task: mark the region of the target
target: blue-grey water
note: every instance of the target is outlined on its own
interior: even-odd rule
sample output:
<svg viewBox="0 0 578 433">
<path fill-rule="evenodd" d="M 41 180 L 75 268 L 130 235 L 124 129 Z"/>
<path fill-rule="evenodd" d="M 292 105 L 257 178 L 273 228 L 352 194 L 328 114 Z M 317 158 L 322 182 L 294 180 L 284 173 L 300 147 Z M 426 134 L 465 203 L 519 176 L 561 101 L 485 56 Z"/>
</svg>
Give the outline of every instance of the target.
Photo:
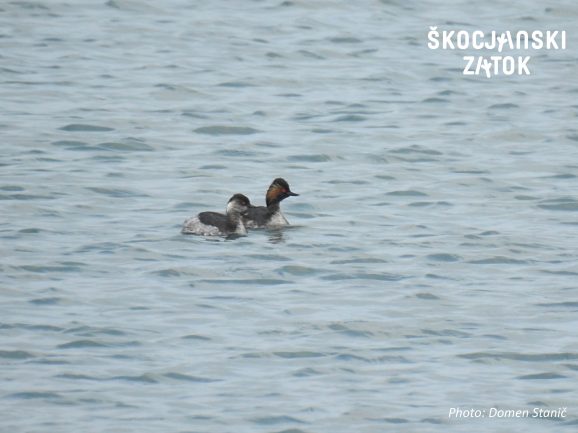
<svg viewBox="0 0 578 433">
<path fill-rule="evenodd" d="M 0 3 L 0 432 L 261 432 L 265 433 L 506 431 L 511 432 L 575 431 L 578 421 L 578 250 L 578 5 L 572 0 L 515 4 L 510 2 L 360 1 L 262 1 L 13 0 Z M 568 49 L 532 51 L 531 76 L 462 76 L 464 52 L 427 49 L 427 32 L 432 24 L 448 30 L 567 30 Z M 261 205 L 268 184 L 281 175 L 299 195 L 282 203 L 292 227 L 276 231 L 259 230 L 234 240 L 180 235 L 182 220 L 203 210 L 222 210 L 232 193 L 242 192 Z M 568 410 L 540 418 L 449 418 L 449 409 Z"/>
</svg>

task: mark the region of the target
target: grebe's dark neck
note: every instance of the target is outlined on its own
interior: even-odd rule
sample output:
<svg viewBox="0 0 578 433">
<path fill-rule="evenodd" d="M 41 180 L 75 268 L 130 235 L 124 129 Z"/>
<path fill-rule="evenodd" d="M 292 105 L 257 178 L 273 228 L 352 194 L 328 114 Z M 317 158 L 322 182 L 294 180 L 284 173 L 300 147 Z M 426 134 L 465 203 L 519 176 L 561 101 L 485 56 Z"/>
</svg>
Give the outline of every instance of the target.
<svg viewBox="0 0 578 433">
<path fill-rule="evenodd" d="M 279 201 L 275 201 L 270 204 L 267 205 L 267 211 L 269 214 L 273 214 L 279 211 L 280 210 L 280 206 Z"/>
</svg>

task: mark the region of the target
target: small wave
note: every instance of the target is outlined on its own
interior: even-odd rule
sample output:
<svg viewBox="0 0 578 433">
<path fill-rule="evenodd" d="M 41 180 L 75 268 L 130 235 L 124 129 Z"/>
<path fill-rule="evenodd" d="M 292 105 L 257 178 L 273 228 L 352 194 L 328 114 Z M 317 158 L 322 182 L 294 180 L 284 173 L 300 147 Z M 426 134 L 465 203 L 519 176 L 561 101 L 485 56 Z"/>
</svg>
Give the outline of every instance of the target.
<svg viewBox="0 0 578 433">
<path fill-rule="evenodd" d="M 13 192 L 20 192 L 25 190 L 26 189 L 22 187 L 17 185 L 3 185 L 5 186 L 0 186 L 0 190 L 4 191 Z"/>
<path fill-rule="evenodd" d="M 546 179 L 560 179 L 565 180 L 572 179 L 576 179 L 577 177 L 576 175 L 569 173 L 560 173 L 562 174 L 558 174 L 544 177 Z"/>
<path fill-rule="evenodd" d="M 184 274 L 186 274 L 187 273 L 182 273 L 179 271 L 175 269 L 162 269 L 164 270 L 160 270 L 152 272 L 153 275 L 155 275 L 166 278 L 174 278 L 179 277 Z"/>
<path fill-rule="evenodd" d="M 305 57 L 312 59 L 320 60 L 324 60 L 326 58 L 321 55 L 320 55 L 308 50 L 299 50 L 298 53 Z"/>
<path fill-rule="evenodd" d="M 441 299 L 437 296 L 430 293 L 425 293 L 419 293 L 414 296 L 419 299 L 430 300 L 437 300 Z"/>
<path fill-rule="evenodd" d="M 64 374 L 60 374 L 53 376 L 56 378 L 66 379 L 73 380 L 87 380 L 96 381 L 103 380 L 95 377 L 82 374 L 62 373 Z"/>
<path fill-rule="evenodd" d="M 443 253 L 438 253 L 436 254 L 431 254 L 427 256 L 426 255 L 427 259 L 435 261 L 446 262 L 455 262 L 461 260 L 461 257 L 457 255 L 453 254 Z"/>
<path fill-rule="evenodd" d="M 124 189 L 109 188 L 99 187 L 88 187 L 85 189 L 110 197 L 118 198 L 137 197 L 148 197 L 147 194 L 131 191 Z"/>
<path fill-rule="evenodd" d="M 125 332 L 115 328 L 105 328 L 86 326 L 81 326 L 79 327 L 70 328 L 65 331 L 66 334 L 76 334 L 74 335 L 89 337 L 101 335 L 114 336 L 123 336 L 127 334 Z"/>
<path fill-rule="evenodd" d="M 38 228 L 29 228 L 25 229 L 22 229 L 18 231 L 18 233 L 27 234 L 36 234 L 40 233 L 45 232 L 45 230 Z"/>
<path fill-rule="evenodd" d="M 436 156 L 443 155 L 440 151 L 435 150 L 426 148 L 422 146 L 416 145 L 412 145 L 407 147 L 398 148 L 388 151 L 388 153 L 397 154 L 414 154 L 414 153 L 427 155 Z"/>
<path fill-rule="evenodd" d="M 134 140 L 135 141 L 115 142 L 106 142 L 98 144 L 97 146 L 99 149 L 119 151 L 154 151 L 153 147 L 141 142 Z"/>
<path fill-rule="evenodd" d="M 183 339 L 190 340 L 207 341 L 211 341 L 211 338 L 208 337 L 195 334 L 192 334 L 188 335 L 181 337 Z"/>
<path fill-rule="evenodd" d="M 491 109 L 497 109 L 501 110 L 506 109 L 511 109 L 520 108 L 519 105 L 511 103 L 502 103 L 498 104 L 494 104 L 489 106 L 488 108 Z"/>
<path fill-rule="evenodd" d="M 23 265 L 16 268 L 29 272 L 36 273 L 41 273 L 64 272 L 76 272 L 82 270 L 80 265 L 64 265 L 60 266 L 38 265 Z"/>
<path fill-rule="evenodd" d="M 48 297 L 46 298 L 39 298 L 30 300 L 29 303 L 36 305 L 56 305 L 61 302 L 61 298 L 55 297 Z"/>
<path fill-rule="evenodd" d="M 371 418 L 368 420 L 375 421 L 382 421 L 391 424 L 404 424 L 410 422 L 410 421 L 404 418 L 383 418 L 379 419 Z"/>
<path fill-rule="evenodd" d="M 296 265 L 287 265 L 278 269 L 279 274 L 286 274 L 303 276 L 304 275 L 314 275 L 319 272 L 317 269 L 304 266 Z"/>
<path fill-rule="evenodd" d="M 63 398 L 60 395 L 54 392 L 28 391 L 30 392 L 21 392 L 10 394 L 6 397 L 10 398 L 30 400 L 37 399 L 58 400 Z"/>
<path fill-rule="evenodd" d="M 81 124 L 69 124 L 58 129 L 71 132 L 105 132 L 114 131 L 114 128 L 99 126 L 95 125 Z"/>
<path fill-rule="evenodd" d="M 385 194 L 391 196 L 396 196 L 403 197 L 407 196 L 410 197 L 423 196 L 427 196 L 427 194 L 419 191 L 413 190 L 400 190 L 396 191 L 392 191 Z"/>
<path fill-rule="evenodd" d="M 347 361 L 345 362 L 351 361 L 355 361 L 370 362 L 370 359 L 362 356 L 353 354 L 346 353 L 342 353 L 335 356 L 335 359 L 341 361 Z"/>
<path fill-rule="evenodd" d="M 347 114 L 349 115 L 344 115 L 340 116 L 333 120 L 333 122 L 361 122 L 366 120 L 367 118 L 364 116 L 353 114 Z"/>
<path fill-rule="evenodd" d="M 62 147 L 66 148 L 70 150 L 86 150 L 89 146 L 89 144 L 85 142 L 76 140 L 58 140 L 60 141 L 55 141 L 51 143 L 54 146 Z"/>
<path fill-rule="evenodd" d="M 126 381 L 133 382 L 149 384 L 154 384 L 158 383 L 158 380 L 148 374 L 141 374 L 143 375 L 135 376 L 116 376 L 111 379 L 112 380 Z"/>
<path fill-rule="evenodd" d="M 4 324 L 0 324 L 0 329 L 21 329 L 33 331 L 41 331 L 62 332 L 63 328 L 57 326 L 51 325 L 35 325 L 19 323 L 13 324 L 6 324 L 2 323 Z"/>
<path fill-rule="evenodd" d="M 526 201 L 538 200 L 538 198 L 536 197 L 525 195 L 517 195 L 513 197 L 517 200 Z"/>
<path fill-rule="evenodd" d="M 260 132 L 259 130 L 250 127 L 228 126 L 223 126 L 215 125 L 211 126 L 201 127 L 194 130 L 196 133 L 216 136 L 221 135 L 247 135 L 254 134 Z"/>
<path fill-rule="evenodd" d="M 224 82 L 217 85 L 220 87 L 239 88 L 251 87 L 255 87 L 255 85 L 250 83 L 238 81 L 233 81 L 229 82 Z"/>
<path fill-rule="evenodd" d="M 252 421 L 260 425 L 272 425 L 292 423 L 304 424 L 305 422 L 293 417 L 284 415 L 282 416 L 271 416 L 253 419 Z"/>
<path fill-rule="evenodd" d="M 275 254 L 249 254 L 248 257 L 251 258 L 259 260 L 283 261 L 290 261 L 293 260 L 287 257 Z"/>
<path fill-rule="evenodd" d="M 338 323 L 328 325 L 328 329 L 352 337 L 360 337 L 369 338 L 375 335 L 371 332 L 362 330 L 354 329 L 344 324 Z"/>
<path fill-rule="evenodd" d="M 181 381 L 201 383 L 209 383 L 219 381 L 218 379 L 205 378 L 196 376 L 193 376 L 185 374 L 180 373 L 176 373 L 170 372 L 172 373 L 168 373 L 164 374 L 164 377 L 175 380 Z"/>
<path fill-rule="evenodd" d="M 225 165 L 221 164 L 209 164 L 199 167 L 199 170 L 222 170 L 229 169 L 229 167 Z"/>
<path fill-rule="evenodd" d="M 29 352 L 24 351 L 20 350 L 7 351 L 5 350 L 0 350 L 0 358 L 5 359 L 20 360 L 34 358 L 35 356 Z"/>
<path fill-rule="evenodd" d="M 524 380 L 541 380 L 562 379 L 567 379 L 567 376 L 562 375 L 555 373 L 541 373 L 537 374 L 534 374 L 524 375 L 516 377 L 517 379 Z"/>
<path fill-rule="evenodd" d="M 473 360 L 512 360 L 530 362 L 569 361 L 578 360 L 578 353 L 572 353 L 568 352 L 558 353 L 531 354 L 527 354 L 511 352 L 475 352 L 471 353 L 458 355 L 458 357 Z"/>
<path fill-rule="evenodd" d="M 357 185 L 367 185 L 371 183 L 371 182 L 365 180 L 355 179 L 335 179 L 327 182 L 325 183 L 330 184 L 334 184 L 338 185 L 342 184 Z M 306 206 L 308 205 L 306 204 L 302 204 L 301 206 L 305 205 Z"/>
<path fill-rule="evenodd" d="M 98 342 L 93 340 L 88 340 L 78 340 L 58 345 L 57 348 L 62 349 L 71 349 L 92 348 L 99 348 L 108 347 L 108 345 L 103 343 Z"/>
<path fill-rule="evenodd" d="M 514 259 L 502 256 L 497 256 L 488 258 L 485 259 L 473 260 L 466 262 L 472 264 L 480 264 L 484 265 L 489 264 L 517 264 L 521 265 L 525 264 L 529 264 L 530 262 L 526 260 L 522 260 Z"/>
<path fill-rule="evenodd" d="M 422 103 L 446 103 L 450 102 L 448 99 L 436 97 L 431 97 L 423 100 Z"/>
<path fill-rule="evenodd" d="M 573 308 L 578 308 L 578 302 L 557 302 L 555 303 L 543 303 L 535 304 L 538 306 L 545 307 L 566 308 L 570 308 L 575 309 Z"/>
<path fill-rule="evenodd" d="M 51 10 L 46 6 L 41 3 L 42 2 L 30 1 L 15 1 L 8 3 L 10 4 L 26 10 L 44 10 L 46 11 Z"/>
<path fill-rule="evenodd" d="M 261 154 L 258 152 L 245 150 L 235 149 L 222 149 L 224 150 L 219 150 L 215 152 L 216 155 L 220 155 L 230 157 L 240 157 L 255 158 Z"/>
<path fill-rule="evenodd" d="M 298 370 L 292 374 L 295 377 L 305 377 L 314 376 L 322 374 L 323 373 L 319 371 L 312 368 L 303 368 Z"/>
<path fill-rule="evenodd" d="M 326 276 L 321 277 L 321 279 L 329 281 L 354 280 L 360 279 L 361 280 L 393 281 L 398 281 L 407 278 L 400 275 L 387 273 L 357 273 L 353 274 L 334 274 Z"/>
<path fill-rule="evenodd" d="M 19 200 L 26 201 L 47 200 L 53 200 L 57 198 L 54 196 L 42 195 L 28 194 L 0 194 L 0 200 Z"/>
<path fill-rule="evenodd" d="M 160 10 L 148 4 L 150 2 L 144 2 L 132 0 L 108 0 L 105 4 L 106 6 L 111 8 L 129 12 L 148 13 L 152 13 L 157 15 L 161 13 Z"/>
<path fill-rule="evenodd" d="M 277 352 L 273 352 L 273 355 L 282 358 L 286 359 L 303 358 L 314 358 L 325 357 L 326 355 L 325 353 L 310 351 L 279 351 Z"/>
<path fill-rule="evenodd" d="M 330 43 L 341 44 L 355 44 L 362 43 L 362 40 L 359 39 L 354 37 L 333 37 L 328 39 Z"/>
<path fill-rule="evenodd" d="M 364 357 L 359 355 L 348 353 L 344 353 L 336 356 L 336 359 L 342 361 L 361 361 L 367 363 L 378 363 L 391 364 L 389 363 L 398 364 L 409 364 L 410 362 L 407 358 L 399 355 L 385 355 L 374 357 Z"/>
<path fill-rule="evenodd" d="M 538 207 L 543 209 L 557 211 L 578 211 L 578 201 L 571 197 L 561 197 L 561 198 L 549 200 L 545 200 L 538 204 Z"/>
<path fill-rule="evenodd" d="M 334 260 L 330 263 L 333 264 L 364 264 L 383 263 L 387 263 L 387 260 L 383 259 L 375 258 L 355 258 L 353 259 Z"/>
<path fill-rule="evenodd" d="M 547 270 L 541 270 L 540 272 L 549 274 L 553 275 L 570 276 L 578 276 L 578 272 L 572 271 L 561 270 L 557 271 Z"/>
<path fill-rule="evenodd" d="M 200 281 L 204 283 L 219 284 L 228 284 L 251 285 L 266 285 L 264 286 L 273 285 L 277 285 L 291 283 L 287 280 L 276 279 L 272 278 L 250 278 L 248 279 L 205 279 Z"/>
<path fill-rule="evenodd" d="M 430 202 L 428 201 L 421 201 L 417 202 L 413 202 L 408 204 L 408 206 L 413 207 L 438 207 L 436 206 L 445 207 L 450 207 L 454 205 L 450 203 L 445 201 Z"/>
<path fill-rule="evenodd" d="M 331 160 L 331 159 L 328 155 L 320 154 L 311 154 L 307 155 L 292 155 L 288 157 L 287 158 L 288 161 L 295 162 L 316 162 L 314 163 L 323 162 L 327 162 Z"/>
<path fill-rule="evenodd" d="M 450 337 L 463 338 L 467 338 L 471 337 L 471 334 L 466 332 L 450 329 L 436 330 L 426 329 L 422 329 L 422 333 L 426 335 L 439 336 Z"/>
</svg>

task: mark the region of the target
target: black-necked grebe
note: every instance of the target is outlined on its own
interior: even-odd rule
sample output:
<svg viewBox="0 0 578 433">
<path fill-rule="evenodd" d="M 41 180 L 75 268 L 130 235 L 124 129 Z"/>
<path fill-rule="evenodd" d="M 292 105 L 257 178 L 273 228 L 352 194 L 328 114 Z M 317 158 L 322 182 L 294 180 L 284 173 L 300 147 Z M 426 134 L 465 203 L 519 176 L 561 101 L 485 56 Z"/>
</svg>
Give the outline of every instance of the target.
<svg viewBox="0 0 578 433">
<path fill-rule="evenodd" d="M 299 194 L 293 193 L 290 189 L 289 185 L 283 178 L 276 178 L 269 187 L 266 194 L 266 206 L 250 206 L 246 215 L 243 219 L 246 227 L 249 228 L 276 227 L 290 224 L 282 213 L 280 209 L 280 202 L 286 198 L 292 196 L 298 196 Z"/>
<path fill-rule="evenodd" d="M 228 202 L 225 214 L 214 212 L 201 212 L 196 217 L 192 217 L 184 221 L 181 233 L 186 234 L 194 234 L 206 236 L 229 235 L 233 234 L 240 235 L 246 235 L 247 232 L 244 224 L 243 219 L 251 205 L 249 199 L 242 194 L 236 194 L 232 196 Z"/>
</svg>

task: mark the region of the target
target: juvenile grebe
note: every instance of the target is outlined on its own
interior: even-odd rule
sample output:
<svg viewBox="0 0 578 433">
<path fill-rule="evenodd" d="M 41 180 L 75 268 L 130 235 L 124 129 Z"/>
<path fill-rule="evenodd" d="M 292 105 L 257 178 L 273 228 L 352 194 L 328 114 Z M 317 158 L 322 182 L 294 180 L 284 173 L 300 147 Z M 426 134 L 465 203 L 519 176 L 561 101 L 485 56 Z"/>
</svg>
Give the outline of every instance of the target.
<svg viewBox="0 0 578 433">
<path fill-rule="evenodd" d="M 214 212 L 201 212 L 196 217 L 192 217 L 184 221 L 181 233 L 186 234 L 194 234 L 206 236 L 227 235 L 235 234 L 240 235 L 246 235 L 247 232 L 243 220 L 243 216 L 246 215 L 250 205 L 249 199 L 242 194 L 234 194 L 227 203 L 226 214 Z"/>
</svg>

